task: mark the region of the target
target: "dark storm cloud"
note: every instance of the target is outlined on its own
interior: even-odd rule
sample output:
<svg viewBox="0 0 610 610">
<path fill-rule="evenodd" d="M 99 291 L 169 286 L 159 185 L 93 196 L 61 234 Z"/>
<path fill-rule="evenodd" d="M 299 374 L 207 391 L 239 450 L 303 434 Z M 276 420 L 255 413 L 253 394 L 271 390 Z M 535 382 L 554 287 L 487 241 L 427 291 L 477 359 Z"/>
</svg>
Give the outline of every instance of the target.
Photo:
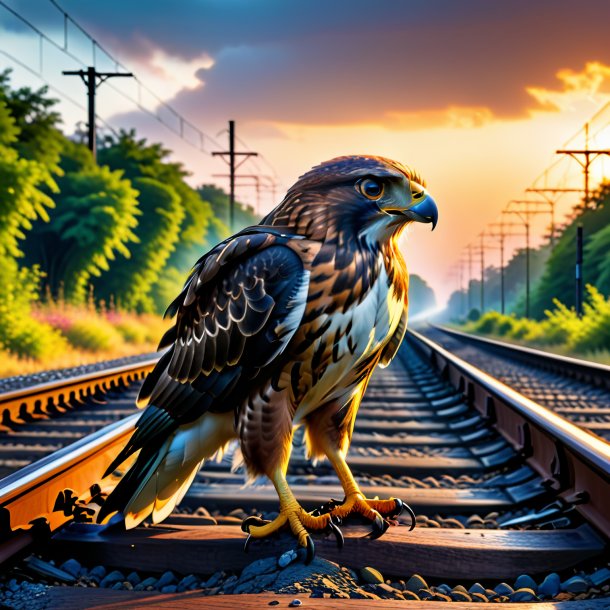
<svg viewBox="0 0 610 610">
<path fill-rule="evenodd" d="M 63 6 L 112 49 L 116 49 L 129 66 L 129 57 L 144 58 L 156 49 L 188 59 L 207 53 L 216 61 L 212 69 L 199 71 L 204 87 L 179 92 L 175 104 L 190 116 L 211 119 L 228 116 L 247 121 L 281 121 L 314 124 L 366 122 L 388 123 L 387 113 L 410 113 L 452 106 L 487 108 L 496 116 L 518 116 L 535 104 L 524 88 L 530 85 L 555 87 L 554 73 L 561 67 L 581 69 L 586 61 L 597 60 L 610 65 L 610 46 L 606 43 L 610 6 L 606 0 L 567 2 L 558 0 L 466 1 L 311 1 L 305 2 L 232 0 L 121 2 L 114 0 L 85 3 L 65 0 Z"/>
</svg>

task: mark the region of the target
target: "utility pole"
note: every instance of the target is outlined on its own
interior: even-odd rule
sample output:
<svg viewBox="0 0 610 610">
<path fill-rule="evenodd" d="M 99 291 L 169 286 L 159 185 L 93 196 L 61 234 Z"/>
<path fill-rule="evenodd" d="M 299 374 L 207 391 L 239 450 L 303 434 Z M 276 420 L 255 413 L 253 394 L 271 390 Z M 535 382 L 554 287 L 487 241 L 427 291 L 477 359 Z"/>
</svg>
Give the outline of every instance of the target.
<svg viewBox="0 0 610 610">
<path fill-rule="evenodd" d="M 594 160 L 603 155 L 610 156 L 610 149 L 589 149 L 589 123 L 585 123 L 585 149 L 564 149 L 555 151 L 558 154 L 564 154 L 569 156 L 576 160 L 583 169 L 584 177 L 584 207 L 588 209 L 590 201 L 590 165 Z M 584 160 L 579 157 L 584 155 Z"/>
<path fill-rule="evenodd" d="M 468 252 L 467 258 L 468 262 L 468 276 L 467 293 L 467 297 L 468 313 L 472 308 L 471 293 L 472 271 L 472 262 L 473 264 L 472 255 L 472 245 L 468 244 L 466 248 Z"/>
<path fill-rule="evenodd" d="M 583 302 L 584 298 L 583 289 L 583 274 L 582 270 L 583 264 L 583 227 L 581 223 L 577 227 L 576 257 L 575 278 L 576 295 L 575 302 L 575 307 L 578 317 L 582 317 L 583 313 Z"/>
<path fill-rule="evenodd" d="M 489 236 L 498 238 L 500 243 L 499 250 L 500 248 L 500 263 L 501 285 L 501 313 L 505 314 L 505 267 L 504 262 L 505 242 L 505 238 L 508 237 L 522 236 L 524 234 L 510 233 L 505 232 L 505 227 L 521 226 L 517 223 L 507 223 L 503 222 L 497 223 L 492 223 L 488 226 L 495 227 L 499 227 L 499 232 L 488 232 L 487 235 Z"/>
<path fill-rule="evenodd" d="M 254 174 L 240 174 L 235 176 L 236 179 L 241 178 L 245 178 L 253 180 L 253 184 L 238 184 L 235 186 L 244 187 L 254 187 L 256 194 L 256 214 L 260 215 L 260 196 L 261 192 L 271 192 L 275 195 L 275 182 L 270 176 Z M 223 178 L 230 177 L 230 174 L 213 174 L 212 177 L 219 178 Z M 261 185 L 261 180 L 266 180 L 269 182 L 270 186 Z M 275 197 L 274 202 L 275 204 Z"/>
<path fill-rule="evenodd" d="M 79 76 L 87 88 L 88 104 L 88 147 L 96 161 L 97 153 L 96 139 L 95 104 L 95 99 L 97 87 L 110 78 L 117 77 L 134 77 L 133 73 L 109 72 L 98 72 L 95 67 L 89 66 L 87 70 L 67 71 L 62 72 L 63 75 Z"/>
<path fill-rule="evenodd" d="M 250 157 L 258 156 L 257 152 L 235 152 L 235 121 L 229 120 L 229 150 L 212 152 L 212 156 L 220 156 L 224 161 L 228 163 L 230 172 L 230 216 L 229 223 L 231 233 L 234 233 L 235 199 L 235 171 Z M 242 157 L 242 160 L 236 164 L 236 157 Z M 226 157 L 228 154 L 228 162 Z"/>
<path fill-rule="evenodd" d="M 492 223 L 491 227 L 492 226 L 499 226 L 500 230 L 499 233 L 489 232 L 487 234 L 492 237 L 496 237 L 499 239 L 500 247 L 500 264 L 501 286 L 501 313 L 504 314 L 505 312 L 505 288 L 504 265 L 504 251 L 505 239 L 506 235 L 504 231 L 504 223 Z"/>
<path fill-rule="evenodd" d="M 550 233 L 550 244 L 552 249 L 554 247 L 555 235 L 555 207 L 559 198 L 562 195 L 557 195 L 558 193 L 577 192 L 583 192 L 582 189 L 562 188 L 527 188 L 525 192 L 530 192 L 538 194 L 543 197 L 550 207 L 551 222 Z"/>
<path fill-rule="evenodd" d="M 501 214 L 516 214 L 521 220 L 525 228 L 526 249 L 526 262 L 525 266 L 526 272 L 526 298 L 525 317 L 529 319 L 530 305 L 530 244 L 529 246 L 530 228 L 529 216 L 525 211 L 505 210 Z"/>
<path fill-rule="evenodd" d="M 463 277 L 464 273 L 463 264 L 463 260 L 459 260 L 459 282 L 460 304 L 460 312 L 463 316 L 465 314 L 464 309 L 465 311 L 465 297 L 463 283 Z"/>
<path fill-rule="evenodd" d="M 484 312 L 484 272 L 485 268 L 484 249 L 484 242 L 485 232 L 483 231 L 480 235 L 480 263 L 481 267 L 480 292 L 480 306 L 481 314 L 485 313 Z"/>
<path fill-rule="evenodd" d="M 548 210 L 531 209 L 529 206 L 542 204 L 546 202 L 523 200 L 511 200 L 508 205 L 508 209 L 501 212 L 504 214 L 514 214 L 518 216 L 522 222 L 525 228 L 526 246 L 526 304 L 525 317 L 529 318 L 530 312 L 530 217 L 535 215 L 548 213 Z M 515 210 L 511 210 L 510 207 L 513 204 L 522 205 L 526 206 L 525 209 Z"/>
</svg>

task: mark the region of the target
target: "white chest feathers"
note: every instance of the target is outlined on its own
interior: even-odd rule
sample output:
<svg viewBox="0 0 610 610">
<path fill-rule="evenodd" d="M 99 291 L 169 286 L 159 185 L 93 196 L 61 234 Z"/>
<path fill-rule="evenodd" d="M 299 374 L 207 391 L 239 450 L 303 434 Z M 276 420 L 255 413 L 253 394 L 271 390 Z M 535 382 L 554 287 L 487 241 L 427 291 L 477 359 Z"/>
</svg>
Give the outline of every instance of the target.
<svg viewBox="0 0 610 610">
<path fill-rule="evenodd" d="M 313 377 L 313 382 L 297 410 L 295 422 L 308 414 L 323 403 L 347 396 L 356 387 L 356 372 L 358 365 L 386 345 L 397 328 L 404 310 L 404 303 L 395 290 L 393 285 L 389 285 L 387 273 L 381 257 L 377 279 L 362 301 L 354 303 L 346 312 L 336 311 L 329 315 L 330 325 L 324 335 L 317 340 L 314 349 L 318 348 L 322 342 L 333 349 L 337 357 L 328 358 L 324 363 L 322 373 Z"/>
</svg>

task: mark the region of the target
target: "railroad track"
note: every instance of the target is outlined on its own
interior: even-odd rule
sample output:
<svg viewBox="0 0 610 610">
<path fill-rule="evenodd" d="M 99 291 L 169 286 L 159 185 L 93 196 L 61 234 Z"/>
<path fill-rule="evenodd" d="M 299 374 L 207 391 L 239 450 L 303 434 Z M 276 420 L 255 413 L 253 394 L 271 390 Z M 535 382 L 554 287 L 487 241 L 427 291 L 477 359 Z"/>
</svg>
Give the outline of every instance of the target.
<svg viewBox="0 0 610 610">
<path fill-rule="evenodd" d="M 458 356 L 478 367 L 542 405 L 565 417 L 576 424 L 610 441 L 610 366 L 563 356 L 463 332 L 442 326 L 429 325 L 420 331 L 426 336 Z"/>
<path fill-rule="evenodd" d="M 22 462 L 41 456 L 45 449 L 27 455 L 28 443 L 40 443 L 37 426 L 59 444 L 70 440 L 62 421 L 80 433 L 79 423 L 88 418 L 95 432 L 6 476 L 0 483 L 0 506 L 4 527 L 0 557 L 10 568 L 0 589 L 4 602 L 23 608 L 37 595 L 42 607 L 77 608 L 103 603 L 123 607 L 188 608 L 205 604 L 209 607 L 258 607 L 277 601 L 281 607 L 298 598 L 305 607 L 383 608 L 399 599 L 414 609 L 452 601 L 461 609 L 476 603 L 519 602 L 520 609 L 541 599 L 551 604 L 537 607 L 610 608 L 610 575 L 607 546 L 610 533 L 610 445 L 537 404 L 419 334 L 411 331 L 393 366 L 375 373 L 360 411 L 349 460 L 366 495 L 393 496 L 406 500 L 417 513 L 417 527 L 410 533 L 405 516 L 378 541 L 363 539 L 366 524 L 344 524 L 345 546 L 341 551 L 332 539 L 316 538 L 317 558 L 310 566 L 304 566 L 289 535 L 254 543 L 247 554 L 242 551 L 245 537 L 238 524 L 250 513 L 273 517 L 278 497 L 262 479 L 245 488 L 241 474 L 231 472 L 231 451 L 219 462 L 205 465 L 177 511 L 162 524 L 124 532 L 118 523 L 104 528 L 88 522 L 109 481 L 93 486 L 131 432 L 138 415 L 131 413 L 139 380 L 154 362 L 106 380 L 80 380 L 76 386 L 84 403 L 70 411 L 68 391 L 57 384 L 52 394 L 32 399 L 24 389 L 19 407 L 5 406 L 5 447 L 11 436 L 18 435 L 23 446 Z M 333 473 L 325 463 L 314 466 L 307 462 L 297 437 L 288 479 L 304 507 L 314 508 L 343 494 Z M 359 597 L 364 599 L 316 599 L 325 596 Z M 79 586 L 46 586 L 62 582 Z M 107 404 L 97 404 L 104 391 Z"/>
</svg>

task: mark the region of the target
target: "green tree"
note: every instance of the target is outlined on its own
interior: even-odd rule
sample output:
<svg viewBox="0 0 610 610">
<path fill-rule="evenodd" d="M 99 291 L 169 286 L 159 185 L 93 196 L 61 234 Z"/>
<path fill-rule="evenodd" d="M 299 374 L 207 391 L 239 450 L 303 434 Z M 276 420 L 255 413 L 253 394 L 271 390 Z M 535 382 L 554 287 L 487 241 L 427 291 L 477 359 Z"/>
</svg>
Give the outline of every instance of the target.
<svg viewBox="0 0 610 610">
<path fill-rule="evenodd" d="M 559 237 L 546 265 L 543 275 L 534 292 L 532 300 L 532 315 L 537 318 L 543 318 L 545 310 L 552 307 L 554 297 L 569 307 L 573 307 L 575 303 L 574 273 L 576 257 L 576 234 L 578 225 L 583 225 L 586 253 L 583 272 L 584 281 L 598 287 L 601 281 L 605 286 L 607 265 L 603 250 L 599 248 L 603 246 L 605 237 L 595 235 L 610 225 L 610 184 L 606 183 L 602 185 L 593 198 L 595 207 L 580 211 Z"/>
<path fill-rule="evenodd" d="M 593 282 L 598 290 L 605 295 L 610 295 L 610 224 L 593 233 L 585 248 L 584 258 L 587 264 L 586 271 L 590 271 L 591 279 L 585 279 L 589 283 Z"/>
<path fill-rule="evenodd" d="M 19 241 L 25 237 L 24 231 L 29 230 L 33 222 L 38 218 L 48 219 L 47 208 L 53 207 L 53 200 L 40 188 L 45 186 L 48 191 L 57 191 L 57 187 L 48 170 L 42 163 L 21 158 L 15 147 L 18 141 L 19 129 L 16 125 L 5 102 L 0 99 L 0 255 L 20 257 Z"/>
<path fill-rule="evenodd" d="M 92 276 L 96 277 L 109 268 L 109 262 L 115 259 L 118 253 L 128 258 L 130 254 L 127 244 L 138 241 L 133 229 L 137 226 L 138 207 L 137 193 L 119 172 L 94 163 L 91 156 L 82 145 L 67 141 L 61 163 L 63 169 L 71 168 L 58 181 L 59 193 L 55 195 L 56 208 L 49 222 L 36 222 L 28 234 L 24 247 L 28 263 L 40 265 L 46 276 L 46 282 L 52 294 L 57 296 L 63 286 L 64 294 L 69 301 L 76 303 L 84 302 Z"/>
<path fill-rule="evenodd" d="M 24 87 L 14 90 L 10 88 L 10 69 L 0 73 L 0 99 L 7 107 L 12 117 L 19 134 L 13 146 L 22 158 L 37 161 L 45 165 L 54 174 L 59 173 L 59 164 L 61 152 L 65 141 L 65 137 L 58 128 L 61 121 L 59 114 L 54 108 L 58 100 L 48 97 L 48 87 L 43 87 L 37 90 Z"/>
<path fill-rule="evenodd" d="M 209 204 L 200 197 L 198 193 L 185 182 L 188 173 L 180 163 L 170 162 L 166 159 L 171 152 L 158 143 L 149 144 L 145 139 L 137 139 L 134 130 L 127 132 L 123 131 L 117 136 L 107 137 L 98 155 L 99 162 L 107 165 L 112 169 L 122 169 L 125 177 L 131 180 L 141 177 L 152 178 L 173 189 L 179 198 L 183 212 L 183 220 L 180 229 L 180 240 L 170 258 L 169 265 L 186 270 L 194 261 L 188 259 L 188 255 L 194 247 L 201 249 L 205 242 L 207 230 L 212 216 L 212 210 Z"/>
<path fill-rule="evenodd" d="M 31 315 L 31 304 L 38 290 L 39 274 L 37 269 L 20 268 L 17 258 L 21 257 L 20 241 L 33 222 L 40 218 L 48 218 L 46 209 L 53 206 L 53 201 L 41 188 L 54 192 L 58 189 L 48 170 L 39 162 L 22 158 L 17 149 L 20 134 L 20 130 L 11 114 L 5 99 L 0 95 L 0 278 L 0 347 L 17 354 L 33 357 L 43 357 L 61 350 L 64 344 L 59 334 L 48 326 L 33 319 Z M 7 85 L 0 85 L 1 90 Z"/>
<path fill-rule="evenodd" d="M 210 243 L 210 247 L 229 236 L 230 205 L 229 196 L 223 189 L 211 184 L 205 184 L 197 188 L 197 191 L 203 200 L 209 202 L 214 214 L 217 224 L 214 228 L 215 229 L 214 240 Z M 248 226 L 256 225 L 260 219 L 251 207 L 235 201 L 235 230 L 238 231 Z"/>
<path fill-rule="evenodd" d="M 130 246 L 131 256 L 126 260 L 118 261 L 94 283 L 96 296 L 109 300 L 112 296 L 119 305 L 128 309 L 151 312 L 156 309 L 151 292 L 179 238 L 181 225 L 185 215 L 180 203 L 180 198 L 174 189 L 152 178 L 136 178 L 131 182 L 138 193 L 139 208 L 142 214 L 135 232 L 140 242 Z"/>
</svg>

